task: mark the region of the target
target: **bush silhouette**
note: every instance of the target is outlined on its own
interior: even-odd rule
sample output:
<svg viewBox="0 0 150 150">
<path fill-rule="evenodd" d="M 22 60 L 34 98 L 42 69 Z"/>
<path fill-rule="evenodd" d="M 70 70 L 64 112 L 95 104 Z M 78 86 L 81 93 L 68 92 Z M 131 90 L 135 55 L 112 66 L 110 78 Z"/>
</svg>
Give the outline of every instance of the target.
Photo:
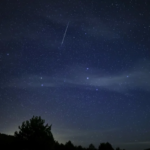
<svg viewBox="0 0 150 150">
<path fill-rule="evenodd" d="M 28 121 L 23 122 L 21 126 L 19 126 L 19 131 L 14 133 L 15 138 L 16 137 L 24 143 L 24 147 L 30 149 L 47 149 L 47 148 L 51 149 L 52 148 L 54 144 L 54 140 L 53 136 L 51 132 L 51 125 L 49 126 L 48 124 L 44 125 L 45 124 L 45 120 L 41 119 L 41 117 L 34 117 L 34 116 Z"/>
</svg>

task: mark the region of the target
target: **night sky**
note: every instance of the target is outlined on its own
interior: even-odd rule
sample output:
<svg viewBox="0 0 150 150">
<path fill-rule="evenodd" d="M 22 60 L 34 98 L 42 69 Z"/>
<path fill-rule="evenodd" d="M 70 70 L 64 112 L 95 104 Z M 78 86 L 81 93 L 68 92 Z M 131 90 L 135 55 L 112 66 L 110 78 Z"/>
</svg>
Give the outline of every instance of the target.
<svg viewBox="0 0 150 150">
<path fill-rule="evenodd" d="M 0 132 L 13 135 L 23 121 L 30 119 L 33 115 L 42 117 L 48 124 L 52 124 L 52 130 L 55 140 L 64 143 L 71 140 L 74 145 L 81 145 L 86 147 L 92 142 L 96 147 L 103 142 L 110 142 L 115 149 L 118 146 L 130 150 L 143 150 L 150 147 L 150 0 L 1 0 L 0 5 Z"/>
</svg>

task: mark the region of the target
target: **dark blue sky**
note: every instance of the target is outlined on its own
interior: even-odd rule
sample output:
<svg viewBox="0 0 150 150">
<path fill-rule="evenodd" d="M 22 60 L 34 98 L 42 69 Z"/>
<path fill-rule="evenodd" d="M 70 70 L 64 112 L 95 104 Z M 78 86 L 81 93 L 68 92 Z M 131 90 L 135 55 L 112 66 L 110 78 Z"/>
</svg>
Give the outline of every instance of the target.
<svg viewBox="0 0 150 150">
<path fill-rule="evenodd" d="M 150 147 L 150 63 L 150 1 L 146 0 L 81 0 L 27 0 L 23 1 L 15 0 L 1 0 L 0 9 L 0 115 L 0 132 L 8 134 L 13 134 L 22 122 L 29 119 L 34 115 L 40 115 L 47 123 L 52 124 L 52 130 L 55 140 L 64 143 L 70 139 L 75 145 L 87 146 L 92 142 L 96 147 L 102 142 L 110 142 L 114 148 L 118 146 L 130 150 L 143 150 Z"/>
</svg>

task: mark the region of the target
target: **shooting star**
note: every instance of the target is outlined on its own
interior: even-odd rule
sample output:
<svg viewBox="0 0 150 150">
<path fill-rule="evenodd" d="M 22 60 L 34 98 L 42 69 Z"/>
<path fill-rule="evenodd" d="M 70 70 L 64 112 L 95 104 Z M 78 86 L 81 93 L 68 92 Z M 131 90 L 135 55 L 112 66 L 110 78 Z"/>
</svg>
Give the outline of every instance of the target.
<svg viewBox="0 0 150 150">
<path fill-rule="evenodd" d="M 61 47 L 63 43 L 66 35 L 66 33 L 69 25 L 69 21 L 68 23 L 64 34 L 61 44 Z"/>
</svg>

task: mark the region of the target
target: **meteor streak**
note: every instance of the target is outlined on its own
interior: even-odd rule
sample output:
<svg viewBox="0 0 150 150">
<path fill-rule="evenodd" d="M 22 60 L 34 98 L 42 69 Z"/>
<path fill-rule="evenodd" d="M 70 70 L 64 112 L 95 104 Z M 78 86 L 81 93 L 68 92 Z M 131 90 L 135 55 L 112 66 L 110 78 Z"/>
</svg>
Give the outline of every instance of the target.
<svg viewBox="0 0 150 150">
<path fill-rule="evenodd" d="M 66 34 L 69 24 L 69 22 L 68 22 L 64 35 L 62 40 L 61 45 L 63 44 Z"/>
</svg>

